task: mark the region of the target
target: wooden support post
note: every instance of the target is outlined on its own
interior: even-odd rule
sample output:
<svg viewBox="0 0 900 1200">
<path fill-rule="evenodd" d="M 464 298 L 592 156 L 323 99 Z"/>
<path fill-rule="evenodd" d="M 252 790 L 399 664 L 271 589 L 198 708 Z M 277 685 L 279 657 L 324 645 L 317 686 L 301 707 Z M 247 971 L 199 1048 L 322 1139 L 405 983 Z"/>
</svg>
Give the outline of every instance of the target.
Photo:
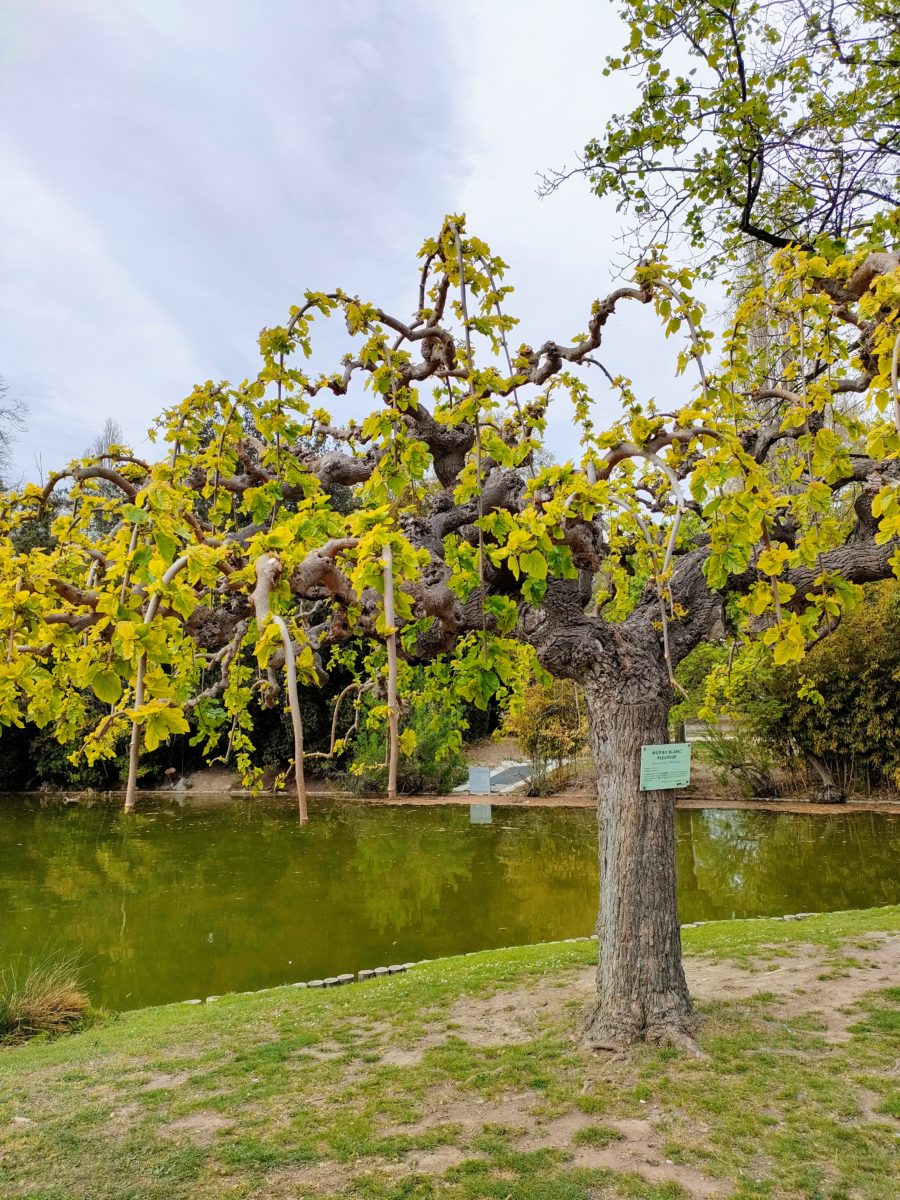
<svg viewBox="0 0 900 1200">
<path fill-rule="evenodd" d="M 294 768 L 299 820 L 302 824 L 308 820 L 308 813 L 305 781 L 302 719 L 300 708 L 297 679 L 295 654 L 287 625 L 283 618 L 272 614 L 271 618 L 278 626 L 281 634 L 285 657 L 285 668 L 294 742 Z"/>
<path fill-rule="evenodd" d="M 283 618 L 270 612 L 270 594 L 281 573 L 282 564 L 276 555 L 265 553 L 258 557 L 255 564 L 256 586 L 251 597 L 259 630 L 263 630 L 270 619 L 279 627 L 285 660 L 285 671 L 294 742 L 294 766 L 299 819 L 302 823 L 308 820 L 307 802 L 303 761 L 303 733 L 297 681 L 295 654 L 287 625 Z"/>
<path fill-rule="evenodd" d="M 397 698 L 397 655 L 394 604 L 394 588 L 392 550 L 387 544 L 383 549 L 382 559 L 384 575 L 384 615 L 386 630 L 388 677 L 387 683 L 389 726 L 388 767 L 388 800 L 397 800 L 397 775 L 399 736 L 399 714 Z"/>
<path fill-rule="evenodd" d="M 125 813 L 132 813 L 136 806 L 137 775 L 141 742 L 141 730 L 138 721 L 132 720 L 129 754 L 128 775 L 124 808 Z M 134 703 L 135 710 L 139 709 L 144 701 L 144 678 L 146 666 L 146 653 L 139 658 L 136 677 Z"/>
</svg>

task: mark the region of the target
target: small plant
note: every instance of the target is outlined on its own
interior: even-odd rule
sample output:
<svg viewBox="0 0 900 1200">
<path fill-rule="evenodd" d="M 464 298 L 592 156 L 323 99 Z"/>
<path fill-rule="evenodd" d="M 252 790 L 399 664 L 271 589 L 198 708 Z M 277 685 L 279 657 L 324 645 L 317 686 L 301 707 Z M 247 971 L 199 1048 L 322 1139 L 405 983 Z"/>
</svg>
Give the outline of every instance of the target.
<svg viewBox="0 0 900 1200">
<path fill-rule="evenodd" d="M 572 1139 L 575 1144 L 589 1146 L 596 1148 L 603 1148 L 620 1139 L 624 1136 L 616 1129 L 603 1125 L 590 1125 L 577 1130 L 574 1134 Z"/>
<path fill-rule="evenodd" d="M 89 1009 L 88 998 L 80 986 L 78 962 L 76 956 L 59 952 L 49 952 L 33 958 L 22 958 L 0 971 L 0 1041 L 20 1041 L 40 1033 L 56 1034 L 70 1030 L 84 1019 Z"/>
</svg>

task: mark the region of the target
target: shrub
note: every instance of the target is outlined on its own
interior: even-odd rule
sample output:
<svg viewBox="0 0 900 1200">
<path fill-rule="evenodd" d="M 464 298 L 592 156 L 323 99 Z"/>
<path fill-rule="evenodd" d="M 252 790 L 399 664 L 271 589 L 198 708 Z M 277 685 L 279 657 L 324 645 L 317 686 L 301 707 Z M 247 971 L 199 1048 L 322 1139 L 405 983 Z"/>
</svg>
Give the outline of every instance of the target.
<svg viewBox="0 0 900 1200">
<path fill-rule="evenodd" d="M 699 745 L 700 756 L 712 765 L 718 781 L 724 786 L 730 786 L 736 781 L 742 794 L 746 797 L 771 797 L 779 794 L 771 774 L 774 764 L 772 751 L 761 738 L 743 724 L 737 722 L 726 732 L 713 725 L 708 725 L 706 739 Z"/>
<path fill-rule="evenodd" d="M 793 749 L 804 756 L 815 755 L 825 764 L 839 786 L 848 787 L 863 780 L 900 785 L 900 723 L 896 720 L 900 693 L 900 639 L 896 636 L 900 617 L 900 585 L 893 580 L 867 586 L 863 603 L 845 614 L 839 628 L 812 650 L 803 664 L 771 675 L 765 690 L 780 708 L 779 717 L 759 731 L 775 749 L 787 756 Z"/>
<path fill-rule="evenodd" d="M 413 693 L 409 698 L 409 705 L 401 733 L 397 777 L 398 792 L 411 794 L 427 792 L 445 794 L 466 778 L 466 764 L 461 749 L 465 722 L 459 708 L 449 694 L 440 699 L 430 694 Z M 361 791 L 384 792 L 387 788 L 386 745 L 386 724 L 383 716 L 384 706 L 371 697 L 366 697 L 360 731 L 351 742 L 349 768 L 350 783 Z"/>
<path fill-rule="evenodd" d="M 839 793 L 871 783 L 900 787 L 900 723 L 896 718 L 900 696 L 900 641 L 896 633 L 900 619 L 900 585 L 895 580 L 866 585 L 861 603 L 845 612 L 838 628 L 810 650 L 802 664 L 776 666 L 759 645 L 733 647 L 729 652 L 688 656 L 679 668 L 679 680 L 687 685 L 688 699 L 683 706 L 683 716 L 697 713 L 697 697 L 703 692 L 699 715 L 711 719 L 723 712 L 733 717 L 741 736 L 727 744 L 709 746 L 709 756 L 725 770 L 739 771 L 749 764 L 750 775 L 767 771 L 772 762 L 808 773 L 815 788 Z"/>
<path fill-rule="evenodd" d="M 549 682 L 534 681 L 528 685 L 521 700 L 508 722 L 508 729 L 515 735 L 531 762 L 531 795 L 546 795 L 565 782 L 572 773 L 575 756 L 584 744 L 587 733 L 585 710 L 576 684 L 569 680 L 553 680 Z"/>
<path fill-rule="evenodd" d="M 0 1040 L 11 1041 L 21 1040 L 42 1033 L 62 1033 L 78 1025 L 88 1012 L 90 1002 L 80 986 L 78 964 L 75 956 L 57 952 L 49 952 L 30 959 L 22 958 L 0 970 Z"/>
</svg>

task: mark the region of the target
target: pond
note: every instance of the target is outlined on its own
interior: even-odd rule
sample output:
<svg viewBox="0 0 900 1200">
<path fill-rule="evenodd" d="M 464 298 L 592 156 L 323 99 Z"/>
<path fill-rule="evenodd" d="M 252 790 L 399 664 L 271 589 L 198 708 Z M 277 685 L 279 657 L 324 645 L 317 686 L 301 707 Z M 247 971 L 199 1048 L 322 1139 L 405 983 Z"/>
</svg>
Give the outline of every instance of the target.
<svg viewBox="0 0 900 1200">
<path fill-rule="evenodd" d="M 80 951 L 92 999 L 116 1010 L 261 987 L 429 957 L 586 934 L 592 931 L 597 905 L 596 818 L 592 810 L 450 806 L 408 808 L 314 801 L 309 825 L 300 827 L 290 801 L 226 801 L 155 806 L 128 818 L 112 807 L 41 803 L 36 797 L 0 797 L 0 967 L 20 952 L 59 948 Z M 683 921 L 863 907 L 900 902 L 900 815 L 858 814 L 806 815 L 738 810 L 693 810 L 677 814 L 680 910 Z"/>
</svg>

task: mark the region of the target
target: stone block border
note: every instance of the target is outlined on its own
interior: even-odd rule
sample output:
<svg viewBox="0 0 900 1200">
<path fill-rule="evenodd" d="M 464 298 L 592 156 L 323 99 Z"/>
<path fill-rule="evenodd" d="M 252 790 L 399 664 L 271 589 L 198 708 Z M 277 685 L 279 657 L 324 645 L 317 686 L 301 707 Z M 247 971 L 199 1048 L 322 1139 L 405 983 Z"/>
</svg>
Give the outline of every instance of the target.
<svg viewBox="0 0 900 1200">
<path fill-rule="evenodd" d="M 253 991 L 229 993 L 234 996 L 261 994 L 275 991 L 287 986 L 299 989 L 321 989 L 347 985 L 406 972 L 415 967 L 442 960 L 424 959 L 419 961 L 360 970 L 355 974 L 345 973 L 325 978 L 278 985 Z M 794 914 L 745 918 L 734 918 L 741 921 L 797 921 L 824 914 L 813 912 L 802 912 Z M 539 944 L 546 945 L 580 943 L 598 940 L 596 934 L 587 936 L 559 939 Z M 218 1001 L 222 996 L 214 995 L 201 999 L 190 999 L 180 1002 L 187 1005 L 197 1005 Z M 686 929 L 721 923 L 717 921 L 696 921 L 682 924 L 681 928 Z M 490 952 L 489 949 L 445 957 L 467 957 Z M 499 947 L 494 950 L 513 949 L 518 947 Z"/>
</svg>

